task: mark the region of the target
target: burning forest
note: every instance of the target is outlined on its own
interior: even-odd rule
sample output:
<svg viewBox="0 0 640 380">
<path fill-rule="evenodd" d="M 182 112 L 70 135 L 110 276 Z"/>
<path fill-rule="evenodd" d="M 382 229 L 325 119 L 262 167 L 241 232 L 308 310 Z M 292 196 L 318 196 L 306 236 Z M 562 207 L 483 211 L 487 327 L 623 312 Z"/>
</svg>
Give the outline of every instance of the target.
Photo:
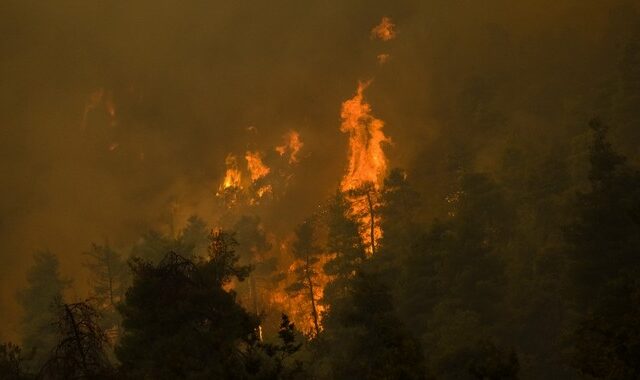
<svg viewBox="0 0 640 380">
<path fill-rule="evenodd" d="M 131 2 L 43 4 L 14 1 L 2 6 L 1 111 L 3 192 L 0 202 L 0 379 L 639 379 L 640 167 L 640 6 L 629 0 L 592 3 L 576 1 L 464 4 L 448 2 L 310 2 L 194 3 L 136 0 Z"/>
</svg>

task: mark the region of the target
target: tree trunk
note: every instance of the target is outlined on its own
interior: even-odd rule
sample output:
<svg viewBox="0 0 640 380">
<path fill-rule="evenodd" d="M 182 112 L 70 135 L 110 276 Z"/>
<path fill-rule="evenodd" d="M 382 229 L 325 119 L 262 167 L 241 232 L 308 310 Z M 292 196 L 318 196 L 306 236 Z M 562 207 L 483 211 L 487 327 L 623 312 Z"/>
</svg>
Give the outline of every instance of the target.
<svg viewBox="0 0 640 380">
<path fill-rule="evenodd" d="M 312 279 L 310 273 L 310 268 L 309 257 L 307 254 L 306 263 L 306 268 L 305 268 L 308 285 L 309 290 L 312 309 L 312 314 L 316 336 L 320 335 L 319 334 L 319 327 L 318 316 L 315 297 L 313 284 Z"/>
<path fill-rule="evenodd" d="M 376 250 L 375 241 L 375 217 L 373 203 L 371 195 L 371 190 L 367 190 L 366 195 L 369 210 L 370 218 L 370 235 L 371 255 L 375 254 L 375 248 Z"/>
</svg>

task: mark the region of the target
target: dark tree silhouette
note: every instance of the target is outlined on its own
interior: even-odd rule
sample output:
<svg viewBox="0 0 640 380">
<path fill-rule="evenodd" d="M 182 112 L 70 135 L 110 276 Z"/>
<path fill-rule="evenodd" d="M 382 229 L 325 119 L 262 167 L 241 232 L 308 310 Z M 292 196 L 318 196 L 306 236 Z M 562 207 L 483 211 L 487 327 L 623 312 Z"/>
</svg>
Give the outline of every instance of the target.
<svg viewBox="0 0 640 380">
<path fill-rule="evenodd" d="M 589 192 L 579 193 L 573 221 L 566 229 L 566 238 L 569 244 L 569 255 L 572 260 L 573 286 L 576 310 L 579 314 L 578 324 L 573 336 L 573 364 L 584 374 L 597 378 L 625 379 L 638 378 L 640 374 L 640 281 L 640 199 L 640 173 L 625 163 L 625 158 L 615 152 L 607 139 L 607 127 L 597 120 L 593 120 L 590 124 L 593 136 L 589 157 L 591 165 L 589 173 L 590 187 Z"/>
<path fill-rule="evenodd" d="M 58 316 L 55 325 L 59 336 L 58 341 L 51 354 L 41 370 L 38 377 L 45 379 L 105 379 L 113 377 L 113 371 L 106 354 L 107 337 L 99 324 L 99 315 L 96 309 L 87 302 L 68 304 L 59 303 L 56 308 Z"/>
<path fill-rule="evenodd" d="M 126 300 L 119 308 L 122 314 L 124 333 L 116 351 L 124 373 L 135 378 L 143 377 L 161 379 L 188 378 L 244 378 L 246 351 L 255 341 L 258 322 L 256 316 L 246 312 L 236 301 L 236 293 L 225 288 L 232 280 L 243 281 L 248 275 L 251 268 L 238 265 L 238 256 L 234 253 L 235 241 L 227 232 L 211 232 L 207 258 L 195 262 L 174 253 L 169 253 L 156 265 L 142 259 L 134 259 L 131 263 L 133 274 L 133 284 L 127 292 Z"/>
<path fill-rule="evenodd" d="M 0 378 L 7 380 L 24 380 L 32 378 L 26 371 L 23 364 L 25 360 L 22 354 L 22 348 L 9 342 L 0 344 Z"/>
<path fill-rule="evenodd" d="M 23 337 L 23 346 L 26 352 L 33 352 L 33 359 L 28 362 L 29 369 L 36 372 L 43 364 L 47 354 L 54 346 L 56 338 L 55 332 L 51 328 L 51 321 L 55 319 L 54 305 L 56 301 L 62 299 L 64 291 L 71 282 L 60 275 L 58 258 L 53 254 L 47 251 L 34 254 L 34 263 L 27 274 L 28 286 L 18 293 L 18 301 L 24 312 L 22 321 Z"/>
<path fill-rule="evenodd" d="M 112 329 L 119 330 L 120 318 L 115 307 L 123 300 L 124 295 L 129 279 L 129 271 L 126 262 L 120 254 L 110 247 L 108 243 L 104 245 L 92 244 L 91 249 L 84 254 L 89 258 L 85 263 L 85 267 L 90 271 L 90 282 L 92 286 L 91 296 L 102 316 L 100 320 L 104 329 Z"/>
<path fill-rule="evenodd" d="M 298 295 L 303 294 L 309 301 L 311 309 L 310 313 L 313 321 L 315 336 L 318 336 L 320 332 L 319 317 L 317 306 L 318 299 L 317 292 L 318 284 L 316 279 L 318 274 L 316 267 L 319 261 L 320 249 L 315 242 L 313 223 L 311 219 L 299 224 L 295 232 L 296 238 L 292 250 L 295 258 L 299 260 L 298 264 L 295 268 L 295 279 L 293 283 L 287 287 L 287 291 L 293 294 Z"/>
</svg>

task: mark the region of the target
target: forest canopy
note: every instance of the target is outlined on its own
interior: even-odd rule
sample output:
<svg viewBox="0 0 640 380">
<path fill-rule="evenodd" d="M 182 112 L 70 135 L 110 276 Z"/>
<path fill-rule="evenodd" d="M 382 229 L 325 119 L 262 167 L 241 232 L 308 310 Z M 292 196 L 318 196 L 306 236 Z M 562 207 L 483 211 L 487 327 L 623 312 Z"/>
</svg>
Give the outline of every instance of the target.
<svg viewBox="0 0 640 380">
<path fill-rule="evenodd" d="M 152 2 L 148 0 L 52 4 L 9 0 L 0 6 L 0 74 L 1 175 L 0 220 L 0 379 L 635 379 L 640 377 L 640 9 L 634 1 L 549 1 L 461 3 L 441 0 L 384 2 L 361 1 Z"/>
</svg>

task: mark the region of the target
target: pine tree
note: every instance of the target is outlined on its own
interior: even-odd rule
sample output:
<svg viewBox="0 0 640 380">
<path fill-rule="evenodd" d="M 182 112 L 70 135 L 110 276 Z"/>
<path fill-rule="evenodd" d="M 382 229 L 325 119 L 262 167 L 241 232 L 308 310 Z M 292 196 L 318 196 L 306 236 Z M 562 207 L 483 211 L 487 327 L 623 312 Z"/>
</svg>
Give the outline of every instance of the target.
<svg viewBox="0 0 640 380">
<path fill-rule="evenodd" d="M 298 262 L 295 269 L 295 281 L 286 289 L 291 293 L 298 295 L 303 294 L 308 300 L 310 305 L 315 335 L 318 336 L 320 332 L 319 317 L 317 306 L 317 289 L 319 285 L 316 279 L 318 274 L 316 267 L 319 261 L 320 250 L 316 245 L 315 241 L 313 224 L 311 220 L 307 220 L 299 225 L 295 230 L 296 239 L 293 245 L 293 253 Z"/>
<path fill-rule="evenodd" d="M 89 258 L 85 263 L 85 267 L 90 271 L 90 282 L 92 286 L 91 297 L 102 314 L 101 322 L 104 329 L 109 329 L 119 326 L 120 320 L 116 307 L 123 299 L 128 282 L 129 272 L 127 264 L 120 254 L 111 248 L 108 243 L 104 245 L 92 244 L 91 249 L 84 254 Z"/>
<path fill-rule="evenodd" d="M 239 257 L 242 262 L 252 266 L 253 270 L 250 275 L 248 280 L 251 309 L 257 315 L 260 311 L 260 300 L 258 288 L 261 283 L 268 283 L 268 279 L 274 274 L 275 268 L 275 258 L 269 258 L 265 255 L 271 248 L 259 217 L 254 215 L 243 215 L 236 223 L 234 227 L 236 237 L 240 243 L 237 250 Z"/>
<path fill-rule="evenodd" d="M 390 291 L 377 275 L 361 271 L 348 280 L 349 284 L 345 296 L 334 302 L 323 320 L 324 330 L 317 348 L 322 360 L 328 362 L 330 370 L 327 378 L 338 379 L 424 379 L 426 375 L 423 353 L 419 343 L 411 335 L 396 314 Z"/>
<path fill-rule="evenodd" d="M 640 311 L 639 304 L 640 284 L 638 280 L 640 273 L 640 171 L 630 167 L 622 156 L 616 153 L 607 139 L 607 127 L 596 119 L 589 124 L 594 134 L 589 156 L 591 166 L 589 177 L 591 186 L 588 192 L 578 194 L 574 220 L 565 230 L 572 266 L 575 307 L 580 316 L 573 337 L 574 365 L 584 374 L 597 378 L 631 379 L 640 376 Z"/>
<path fill-rule="evenodd" d="M 60 276 L 58 257 L 47 251 L 42 251 L 34 254 L 34 263 L 28 272 L 27 277 L 28 283 L 27 287 L 18 293 L 18 301 L 24 312 L 22 320 L 23 340 L 23 346 L 28 355 L 34 354 L 29 366 L 33 370 L 38 370 L 43 363 L 47 355 L 54 346 L 56 337 L 51 325 L 55 319 L 54 308 L 55 303 L 63 298 L 63 293 L 71 282 Z"/>
<path fill-rule="evenodd" d="M 171 379 L 178 378 L 243 378 L 246 372 L 244 351 L 256 341 L 257 317 L 245 311 L 236 301 L 236 293 L 225 288 L 233 280 L 243 280 L 249 275 L 250 267 L 237 265 L 239 259 L 234 250 L 237 243 L 228 233 L 214 231 L 210 236 L 208 256 L 201 260 L 193 261 L 171 252 L 157 264 L 140 259 L 132 260 L 133 283 L 127 292 L 125 302 L 120 305 L 119 309 L 123 317 L 123 335 L 115 352 L 122 365 L 122 369 L 127 375 L 137 378 Z"/>
<path fill-rule="evenodd" d="M 22 353 L 21 347 L 8 342 L 0 344 L 0 378 L 7 380 L 24 380 L 32 378 L 26 371 L 24 367 L 24 363 L 25 359 Z"/>
</svg>

